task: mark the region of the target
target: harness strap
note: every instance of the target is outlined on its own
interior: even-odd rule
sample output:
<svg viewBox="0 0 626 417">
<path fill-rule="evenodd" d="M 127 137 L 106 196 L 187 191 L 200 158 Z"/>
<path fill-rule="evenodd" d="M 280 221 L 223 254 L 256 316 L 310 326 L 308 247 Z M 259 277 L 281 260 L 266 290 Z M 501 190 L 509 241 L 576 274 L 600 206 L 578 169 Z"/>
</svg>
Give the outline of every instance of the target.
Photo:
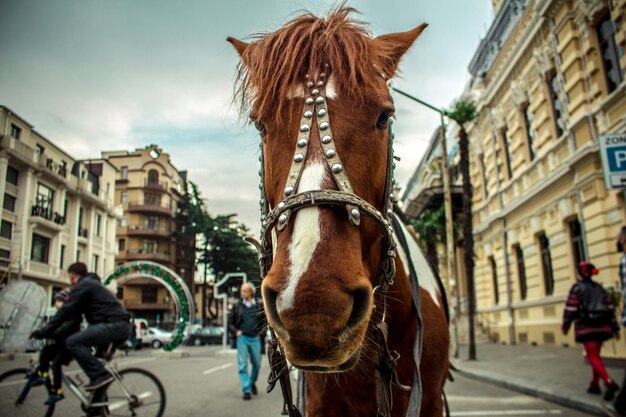
<svg viewBox="0 0 626 417">
<path fill-rule="evenodd" d="M 280 350 L 277 339 L 272 329 L 270 331 L 271 337 L 269 338 L 268 345 L 268 358 L 270 366 L 270 373 L 268 377 L 268 383 L 267 392 L 269 393 L 275 388 L 276 382 L 280 382 L 281 390 L 283 396 L 283 400 L 286 405 L 289 413 L 289 417 L 302 417 L 302 415 L 293 403 L 293 399 L 289 372 L 289 368 L 284 355 Z"/>
<path fill-rule="evenodd" d="M 377 412 L 377 417 L 390 417 L 393 407 L 392 384 L 398 388 L 405 391 L 411 391 L 411 387 L 401 384 L 397 372 L 397 363 L 400 357 L 398 352 L 389 350 L 387 341 L 388 335 L 388 328 L 386 322 L 380 320 L 374 327 L 378 334 L 379 346 L 377 353 L 377 361 L 375 371 L 376 394 L 378 407 Z"/>
</svg>

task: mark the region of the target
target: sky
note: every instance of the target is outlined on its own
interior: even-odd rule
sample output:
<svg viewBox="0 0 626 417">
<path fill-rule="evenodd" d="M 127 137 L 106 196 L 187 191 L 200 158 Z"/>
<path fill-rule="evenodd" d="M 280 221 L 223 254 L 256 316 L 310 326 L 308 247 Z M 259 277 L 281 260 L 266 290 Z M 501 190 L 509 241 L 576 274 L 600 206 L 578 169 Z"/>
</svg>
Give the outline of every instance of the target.
<svg viewBox="0 0 626 417">
<path fill-rule="evenodd" d="M 260 0 L 209 1 L 205 0 L 1 0 L 0 5 L 0 103 L 34 125 L 35 129 L 76 158 L 98 157 L 103 150 L 131 150 L 155 143 L 168 152 L 177 168 L 188 170 L 190 179 L 198 185 L 212 214 L 239 213 L 239 220 L 258 233 L 258 135 L 254 129 L 242 123 L 232 99 L 238 57 L 225 37 L 232 36 L 246 41 L 251 34 L 276 30 L 304 9 L 323 15 L 334 3 L 330 1 Z M 352 0 L 348 4 L 361 12 L 360 19 L 368 22 L 373 35 L 409 30 L 425 21 L 430 24 L 403 60 L 393 85 L 441 108 L 447 108 L 461 93 L 469 78 L 467 66 L 493 18 L 490 0 Z M 396 177 L 400 185 L 405 185 L 419 162 L 439 121 L 437 114 L 398 95 L 396 99 L 396 154 L 402 158 L 397 164 Z"/>
</svg>

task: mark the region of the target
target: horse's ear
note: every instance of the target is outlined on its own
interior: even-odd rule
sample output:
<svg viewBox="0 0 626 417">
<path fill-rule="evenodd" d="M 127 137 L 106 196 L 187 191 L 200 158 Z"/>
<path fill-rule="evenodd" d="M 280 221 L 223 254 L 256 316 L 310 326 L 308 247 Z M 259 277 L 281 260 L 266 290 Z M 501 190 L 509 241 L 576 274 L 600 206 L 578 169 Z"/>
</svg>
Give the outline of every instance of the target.
<svg viewBox="0 0 626 417">
<path fill-rule="evenodd" d="M 245 65 L 246 63 L 244 58 L 244 54 L 247 49 L 250 45 L 250 43 L 248 43 L 244 42 L 232 37 L 227 37 L 227 41 L 233 45 Z"/>
<path fill-rule="evenodd" d="M 384 58 L 384 63 L 385 67 L 383 71 L 389 78 L 393 77 L 397 70 L 400 61 L 402 57 L 414 43 L 417 38 L 428 25 L 427 23 L 424 23 L 409 31 L 389 34 L 379 36 L 373 39 L 375 47 Z"/>
</svg>

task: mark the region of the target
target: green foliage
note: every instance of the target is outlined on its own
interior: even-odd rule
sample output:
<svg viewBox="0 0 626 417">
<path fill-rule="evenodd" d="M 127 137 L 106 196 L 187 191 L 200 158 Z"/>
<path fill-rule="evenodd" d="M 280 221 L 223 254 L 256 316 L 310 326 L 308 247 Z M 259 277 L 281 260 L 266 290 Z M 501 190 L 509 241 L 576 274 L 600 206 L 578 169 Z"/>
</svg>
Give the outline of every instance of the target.
<svg viewBox="0 0 626 417">
<path fill-rule="evenodd" d="M 437 244 L 446 242 L 446 225 L 445 206 L 443 205 L 435 210 L 424 210 L 417 219 L 411 221 L 411 223 L 414 227 L 419 239 L 419 243 L 423 250 L 428 250 L 428 248 Z M 459 226 L 455 221 L 453 224 L 453 232 L 456 238 L 459 234 Z"/>
<path fill-rule="evenodd" d="M 467 97 L 461 97 L 454 102 L 452 107 L 453 108 L 445 112 L 449 117 L 454 120 L 462 126 L 471 121 L 475 119 L 477 115 L 477 108 L 475 102 L 471 99 Z"/>
</svg>

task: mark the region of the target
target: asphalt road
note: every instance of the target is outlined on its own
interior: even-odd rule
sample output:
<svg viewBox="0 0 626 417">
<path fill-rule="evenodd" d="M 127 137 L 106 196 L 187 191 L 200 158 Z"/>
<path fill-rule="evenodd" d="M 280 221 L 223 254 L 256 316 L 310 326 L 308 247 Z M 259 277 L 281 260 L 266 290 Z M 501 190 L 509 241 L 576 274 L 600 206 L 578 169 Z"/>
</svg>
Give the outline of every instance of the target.
<svg viewBox="0 0 626 417">
<path fill-rule="evenodd" d="M 265 393 L 266 379 L 268 370 L 267 359 L 263 356 L 262 371 L 258 385 L 260 393 L 248 402 L 242 400 L 236 369 L 236 356 L 232 354 L 218 354 L 216 347 L 184 348 L 190 352 L 191 357 L 179 359 L 167 359 L 154 357 L 150 349 L 131 353 L 129 357 L 120 356 L 115 361 L 119 368 L 132 367 L 139 367 L 147 369 L 159 377 L 165 387 L 167 395 L 166 417 L 202 417 L 206 416 L 227 417 L 238 417 L 246 415 L 253 417 L 280 416 L 282 398 L 278 388 L 270 394 Z M 449 384 L 447 391 L 452 417 L 482 416 L 487 417 L 536 416 L 547 416 L 582 417 L 589 415 L 541 400 L 457 375 L 456 382 Z M 55 415 L 65 417 L 82 415 L 78 401 L 69 393 L 67 398 L 59 403 Z M 28 361 L 23 356 L 14 361 L 0 361 L 0 372 L 18 366 L 22 366 Z M 78 372 L 76 365 L 72 365 L 68 371 L 71 376 Z"/>
</svg>

